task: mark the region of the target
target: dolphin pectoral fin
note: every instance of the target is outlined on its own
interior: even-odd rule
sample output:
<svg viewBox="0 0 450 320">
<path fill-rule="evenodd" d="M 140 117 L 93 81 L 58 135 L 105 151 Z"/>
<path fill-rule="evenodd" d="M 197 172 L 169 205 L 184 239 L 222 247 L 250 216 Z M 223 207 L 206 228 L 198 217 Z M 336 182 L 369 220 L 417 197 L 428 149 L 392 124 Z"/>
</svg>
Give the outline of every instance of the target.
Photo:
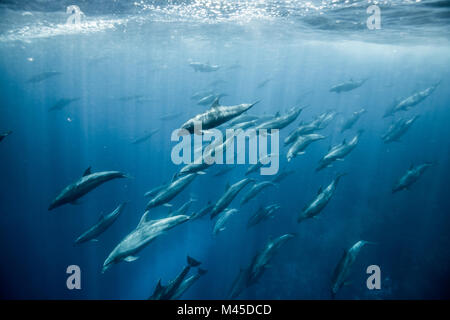
<svg viewBox="0 0 450 320">
<path fill-rule="evenodd" d="M 162 205 L 165 207 L 169 207 L 169 208 L 173 206 L 173 205 L 169 203 L 166 203 Z"/>
<path fill-rule="evenodd" d="M 336 161 L 343 161 L 345 160 L 341 158 L 337 158 Z"/>
<path fill-rule="evenodd" d="M 138 259 L 140 257 L 132 256 L 127 256 L 124 260 L 127 262 L 132 262 Z"/>
<path fill-rule="evenodd" d="M 225 230 L 227 228 L 225 227 L 221 228 L 218 230 L 221 232 Z"/>
<path fill-rule="evenodd" d="M 206 175 L 206 172 L 204 171 L 198 171 L 197 174 L 202 175 Z"/>
<path fill-rule="evenodd" d="M 96 239 L 92 239 L 89 241 L 94 242 L 98 242 L 100 240 Z"/>
<path fill-rule="evenodd" d="M 297 154 L 295 155 L 299 156 L 304 154 L 307 152 L 302 151 L 301 152 L 297 152 Z"/>
<path fill-rule="evenodd" d="M 348 282 L 344 282 L 343 286 L 348 286 L 352 284 L 352 281 L 346 281 Z"/>
<path fill-rule="evenodd" d="M 81 205 L 81 202 L 79 200 L 75 200 L 71 202 L 70 203 L 70 204 L 75 205 Z"/>
</svg>

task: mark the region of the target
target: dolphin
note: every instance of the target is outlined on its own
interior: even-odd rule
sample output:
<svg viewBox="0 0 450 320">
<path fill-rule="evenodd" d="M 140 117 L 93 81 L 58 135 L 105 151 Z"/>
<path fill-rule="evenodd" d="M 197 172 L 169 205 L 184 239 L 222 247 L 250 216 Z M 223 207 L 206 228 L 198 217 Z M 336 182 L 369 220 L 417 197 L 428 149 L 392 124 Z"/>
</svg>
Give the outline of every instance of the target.
<svg viewBox="0 0 450 320">
<path fill-rule="evenodd" d="M 413 184 L 419 179 L 426 170 L 428 168 L 432 166 L 433 164 L 428 162 L 427 163 L 421 164 L 417 166 L 415 166 L 411 165 L 410 167 L 404 175 L 399 179 L 395 185 L 392 190 L 392 194 L 393 193 L 406 189 L 408 191 L 412 184 Z"/>
<path fill-rule="evenodd" d="M 440 81 L 436 83 L 436 84 L 421 91 L 417 92 L 410 96 L 394 104 L 392 107 L 388 108 L 383 116 L 384 118 L 390 116 L 391 116 L 395 113 L 401 111 L 407 111 L 412 107 L 418 104 L 423 101 L 434 92 L 437 87 L 439 86 L 441 81 Z"/>
<path fill-rule="evenodd" d="M 250 104 L 249 103 L 231 106 L 221 106 L 219 103 L 219 99 L 216 99 L 211 108 L 205 112 L 197 115 L 184 123 L 180 128 L 187 130 L 190 134 L 194 133 L 194 123 L 201 123 L 202 130 L 206 130 L 214 128 L 238 116 L 247 111 L 255 105 L 258 101 L 254 103 Z"/>
<path fill-rule="evenodd" d="M 0 142 L 5 138 L 11 134 L 12 134 L 12 131 L 8 131 L 4 132 L 0 134 Z"/>
<path fill-rule="evenodd" d="M 234 299 L 238 297 L 249 285 L 249 278 L 250 272 L 249 268 L 240 268 L 238 275 L 234 281 L 233 281 L 232 285 L 228 294 L 228 299 Z"/>
<path fill-rule="evenodd" d="M 290 132 L 290 133 L 284 140 L 284 145 L 286 146 L 296 141 L 300 136 L 312 133 L 317 130 L 318 130 L 318 122 L 316 121 L 312 121 L 312 122 L 304 124 L 305 123 L 300 123 L 300 124 L 297 128 Z"/>
<path fill-rule="evenodd" d="M 202 269 L 198 267 L 198 272 L 190 277 L 185 279 L 179 286 L 175 293 L 173 295 L 171 299 L 172 300 L 177 300 L 195 283 L 199 278 L 207 273 L 207 270 Z"/>
<path fill-rule="evenodd" d="M 205 97 L 214 94 L 214 92 L 210 90 L 206 90 L 208 91 L 200 91 L 196 92 L 191 96 L 191 100 L 200 100 Z"/>
<path fill-rule="evenodd" d="M 272 182 L 277 183 L 279 183 L 290 175 L 295 173 L 295 170 L 284 170 L 281 172 L 273 178 Z"/>
<path fill-rule="evenodd" d="M 290 124 L 297 119 L 297 118 L 300 114 L 306 107 L 300 108 L 296 108 L 294 107 L 289 110 L 286 114 L 282 116 L 277 113 L 275 117 L 256 126 L 255 129 L 257 132 L 262 129 L 270 130 L 271 129 L 276 129 L 280 130 L 284 128 Z"/>
<path fill-rule="evenodd" d="M 191 215 L 191 220 L 197 219 L 201 218 L 211 211 L 212 211 L 213 208 L 215 204 L 214 204 L 210 201 L 209 200 L 206 206 L 205 206 L 197 212 Z"/>
<path fill-rule="evenodd" d="M 271 159 L 273 157 L 278 156 L 273 154 L 269 154 L 259 159 L 259 161 L 255 164 L 251 165 L 247 170 L 245 174 L 246 175 L 248 175 L 257 171 L 262 167 L 267 164 L 270 164 L 268 163 L 264 163 L 267 159 Z"/>
<path fill-rule="evenodd" d="M 183 269 L 168 285 L 164 286 L 161 285 L 161 280 L 159 280 L 153 294 L 149 298 L 149 300 L 168 300 L 172 299 L 179 289 L 186 277 L 192 267 L 198 267 L 201 263 L 192 258 L 187 255 L 187 261 L 188 265 L 183 268 Z"/>
<path fill-rule="evenodd" d="M 324 189 L 320 187 L 316 196 L 311 202 L 304 207 L 302 211 L 298 216 L 297 222 L 299 223 L 304 220 L 309 218 L 313 218 L 319 214 L 326 206 L 332 197 L 337 187 L 337 185 L 341 177 L 345 175 L 346 174 L 338 174 L 336 178 Z"/>
<path fill-rule="evenodd" d="M 347 92 L 355 89 L 358 88 L 364 84 L 368 79 L 369 78 L 366 78 L 359 81 L 355 81 L 351 79 L 351 80 L 347 82 L 341 83 L 332 87 L 330 90 L 330 92 L 337 92 L 335 93 Z"/>
<path fill-rule="evenodd" d="M 343 160 L 345 156 L 347 156 L 357 145 L 359 141 L 360 137 L 364 130 L 360 130 L 355 137 L 354 137 L 347 143 L 345 138 L 342 143 L 330 148 L 327 154 L 319 161 L 319 164 L 315 171 L 319 171 L 326 167 L 330 167 L 333 162 L 337 160 Z"/>
<path fill-rule="evenodd" d="M 199 105 L 204 105 L 211 106 L 216 100 L 229 95 L 222 93 L 220 94 L 211 94 L 201 98 L 197 103 Z"/>
<path fill-rule="evenodd" d="M 260 118 L 260 117 L 253 115 L 245 114 L 241 114 L 228 122 L 227 124 L 232 127 L 238 124 L 246 122 L 254 121 L 254 120 L 258 121 Z"/>
<path fill-rule="evenodd" d="M 293 234 L 285 234 L 281 236 L 274 239 L 270 239 L 259 253 L 255 257 L 252 262 L 250 266 L 250 274 L 249 283 L 250 285 L 256 283 L 263 273 L 268 266 L 270 262 L 275 254 L 281 247 L 283 245 L 289 240 L 296 236 Z"/>
<path fill-rule="evenodd" d="M 75 182 L 71 184 L 64 188 L 52 202 L 48 209 L 49 211 L 55 208 L 63 205 L 68 203 L 75 204 L 77 200 L 102 184 L 111 180 L 119 178 L 128 178 L 128 176 L 121 172 L 117 171 L 107 171 L 101 172 L 91 173 L 91 167 L 87 168 L 82 177 Z"/>
<path fill-rule="evenodd" d="M 137 259 L 136 254 L 153 240 L 167 231 L 189 220 L 189 216 L 181 215 L 154 220 L 147 221 L 145 218 L 146 214 L 145 213 L 137 227 L 130 233 L 115 247 L 106 259 L 103 265 L 102 274 L 113 265 L 123 260 L 130 262 Z"/>
<path fill-rule="evenodd" d="M 268 78 L 258 83 L 256 88 L 259 89 L 264 88 L 269 82 L 273 80 L 272 78 Z"/>
<path fill-rule="evenodd" d="M 328 126 L 338 113 L 332 109 L 321 114 L 313 121 L 313 125 L 315 125 L 318 131 L 326 128 Z"/>
<path fill-rule="evenodd" d="M 123 96 L 119 98 L 118 97 L 118 101 L 123 102 L 135 101 L 140 100 L 145 97 L 142 95 L 132 95 L 128 96 Z"/>
<path fill-rule="evenodd" d="M 189 65 L 190 66 L 194 69 L 195 72 L 212 72 L 216 71 L 220 69 L 220 66 L 218 65 L 212 65 L 208 63 L 191 62 Z"/>
<path fill-rule="evenodd" d="M 144 194 L 144 197 L 149 197 L 154 196 L 160 192 L 163 189 L 167 188 L 170 184 L 172 182 L 168 182 L 170 183 L 167 183 L 157 186 L 152 189 L 148 191 Z M 172 183 L 174 180 L 173 178 Z"/>
<path fill-rule="evenodd" d="M 27 83 L 38 83 L 51 78 L 62 74 L 61 72 L 51 71 L 47 71 L 49 72 L 44 72 L 36 75 L 32 77 L 27 80 Z"/>
<path fill-rule="evenodd" d="M 237 297 L 248 287 L 255 284 L 269 266 L 270 261 L 272 260 L 276 252 L 280 249 L 282 245 L 295 236 L 294 234 L 286 234 L 281 236 L 274 239 L 270 239 L 265 245 L 262 250 L 257 253 L 253 258 L 251 263 L 247 268 L 241 269 L 236 279 L 233 283 L 229 294 L 229 298 L 233 299 Z"/>
<path fill-rule="evenodd" d="M 172 113 L 166 114 L 160 117 L 160 120 L 166 121 L 176 119 L 182 115 L 184 113 L 180 112 L 176 112 Z"/>
<path fill-rule="evenodd" d="M 240 123 L 237 124 L 232 127 L 233 130 L 239 130 L 237 129 L 245 130 L 249 128 L 257 125 L 258 124 L 258 120 L 253 120 L 249 121 Z"/>
<path fill-rule="evenodd" d="M 228 206 L 242 189 L 247 185 L 250 183 L 254 183 L 255 181 L 254 179 L 246 178 L 243 179 L 230 186 L 229 184 L 228 184 L 225 192 L 217 202 L 213 208 L 211 214 L 211 219 L 212 219 L 226 208 L 228 207 Z"/>
<path fill-rule="evenodd" d="M 363 241 L 365 240 L 360 240 L 353 245 L 350 249 L 344 251 L 344 253 L 336 267 L 333 274 L 332 278 L 331 293 L 333 298 L 334 298 L 339 289 L 346 284 L 345 282 L 349 274 L 351 267 L 354 263 L 358 254 L 363 247 L 367 244 L 374 244 L 373 242 Z"/>
<path fill-rule="evenodd" d="M 260 223 L 261 222 L 274 217 L 274 213 L 281 208 L 278 204 L 272 204 L 265 207 L 260 207 L 249 219 L 247 225 L 247 229 Z"/>
<path fill-rule="evenodd" d="M 77 101 L 81 99 L 79 98 L 61 98 L 51 107 L 48 110 L 49 112 L 59 110 L 61 110 L 66 107 L 72 103 Z"/>
<path fill-rule="evenodd" d="M 75 244 L 78 244 L 89 241 L 97 241 L 97 237 L 109 228 L 115 221 L 121 213 L 126 203 L 121 203 L 115 210 L 108 214 L 103 215 L 99 218 L 98 222 L 81 235 L 75 240 Z"/>
<path fill-rule="evenodd" d="M 154 129 L 148 133 L 140 137 L 139 137 L 132 141 L 132 144 L 139 144 L 144 142 L 148 140 L 155 134 L 160 131 L 158 130 L 160 129 Z"/>
<path fill-rule="evenodd" d="M 213 228 L 213 235 L 217 236 L 218 234 L 226 229 L 226 226 L 225 226 L 231 216 L 238 212 L 238 210 L 236 209 L 226 209 L 219 217 L 216 222 Z"/>
<path fill-rule="evenodd" d="M 184 166 L 179 172 L 176 176 L 181 176 L 187 174 L 193 173 L 204 174 L 204 170 L 208 169 L 211 166 L 215 164 L 215 162 L 210 163 L 212 162 L 208 159 L 214 159 L 214 155 L 220 152 L 223 154 L 228 146 L 234 141 L 234 135 L 229 136 L 224 142 L 220 143 L 221 140 L 216 140 L 209 145 L 207 151 L 205 147 L 205 149 L 200 157 L 193 162 Z"/>
<path fill-rule="evenodd" d="M 174 211 L 169 210 L 169 212 L 168 216 L 183 215 L 185 215 L 187 212 L 189 208 L 192 204 L 192 203 L 197 201 L 196 199 L 192 198 L 191 198 L 186 202 L 181 206 L 181 207 Z"/>
<path fill-rule="evenodd" d="M 147 203 L 146 210 L 168 203 L 171 200 L 187 187 L 194 179 L 198 175 L 195 173 L 191 173 L 174 180 L 166 187 L 160 190 L 153 199 L 152 199 Z"/>
<path fill-rule="evenodd" d="M 398 142 L 400 138 L 401 137 L 405 134 L 412 125 L 412 124 L 421 116 L 417 115 L 410 119 L 401 119 L 393 123 L 382 137 L 383 140 L 385 144 L 396 141 Z"/>
<path fill-rule="evenodd" d="M 353 112 L 351 116 L 347 119 L 344 122 L 341 128 L 341 133 L 342 133 L 347 130 L 351 129 L 354 125 L 366 111 L 364 108 L 363 108 L 358 111 Z"/>
<path fill-rule="evenodd" d="M 240 205 L 242 206 L 243 205 L 253 198 L 259 193 L 266 188 L 272 186 L 272 187 L 276 187 L 278 186 L 274 183 L 270 181 L 264 181 L 257 183 L 253 184 L 243 196 L 241 199 Z"/>
<path fill-rule="evenodd" d="M 295 157 L 298 155 L 302 155 L 305 154 L 305 150 L 312 142 L 320 140 L 325 139 L 325 136 L 317 134 L 306 134 L 308 135 L 299 136 L 296 141 L 289 149 L 287 155 L 287 161 L 289 162 Z"/>
</svg>

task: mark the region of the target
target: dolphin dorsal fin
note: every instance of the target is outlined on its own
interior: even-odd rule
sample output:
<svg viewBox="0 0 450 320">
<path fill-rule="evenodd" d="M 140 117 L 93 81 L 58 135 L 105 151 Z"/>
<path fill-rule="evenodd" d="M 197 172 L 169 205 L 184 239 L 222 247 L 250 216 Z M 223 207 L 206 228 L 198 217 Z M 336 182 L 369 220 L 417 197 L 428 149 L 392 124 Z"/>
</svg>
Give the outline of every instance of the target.
<svg viewBox="0 0 450 320">
<path fill-rule="evenodd" d="M 84 172 L 82 176 L 83 176 L 83 177 L 91 174 L 91 166 L 89 166 Z"/>
<path fill-rule="evenodd" d="M 320 194 L 321 193 L 323 189 L 321 185 L 318 190 L 318 194 Z"/>
<path fill-rule="evenodd" d="M 219 97 L 216 97 L 211 106 L 211 108 L 218 108 L 216 107 L 220 106 Z"/>
<path fill-rule="evenodd" d="M 346 139 L 345 137 L 342 143 L 342 144 L 346 144 Z"/>
<path fill-rule="evenodd" d="M 228 190 L 230 187 L 230 183 L 228 182 L 227 181 L 226 188 L 224 189 Z"/>
<path fill-rule="evenodd" d="M 158 283 L 157 283 L 155 291 L 157 291 L 157 292 L 163 289 L 163 286 L 161 284 L 161 279 L 159 279 Z"/>
<path fill-rule="evenodd" d="M 280 112 L 278 110 L 275 115 L 275 117 L 279 117 L 280 116 Z"/>
<path fill-rule="evenodd" d="M 411 163 L 409 169 L 410 170 L 412 170 L 414 166 L 413 163 Z"/>
</svg>

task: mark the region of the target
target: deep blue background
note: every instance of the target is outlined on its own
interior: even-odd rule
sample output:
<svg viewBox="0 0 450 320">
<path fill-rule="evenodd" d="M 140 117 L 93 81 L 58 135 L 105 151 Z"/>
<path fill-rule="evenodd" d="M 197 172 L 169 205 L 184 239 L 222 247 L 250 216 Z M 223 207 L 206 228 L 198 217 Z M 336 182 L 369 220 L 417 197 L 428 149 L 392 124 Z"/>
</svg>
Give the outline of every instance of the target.
<svg viewBox="0 0 450 320">
<path fill-rule="evenodd" d="M 258 284 L 243 292 L 240 298 L 271 299 L 329 299 L 331 274 L 344 250 L 360 239 L 375 241 L 378 245 L 364 247 L 352 270 L 350 285 L 339 292 L 338 299 L 449 298 L 450 236 L 450 205 L 448 187 L 450 173 L 449 46 L 417 43 L 391 44 L 335 40 L 331 36 L 318 33 L 314 40 L 295 29 L 281 35 L 282 24 L 269 32 L 267 26 L 255 24 L 240 26 L 230 24 L 202 26 L 179 23 L 155 22 L 142 26 L 130 25 L 91 34 L 64 35 L 26 41 L 5 41 L 0 43 L 0 131 L 13 130 L 13 134 L 0 142 L 0 298 L 53 298 L 147 299 L 160 277 L 164 285 L 184 267 L 187 253 L 200 261 L 208 273 L 185 294 L 184 298 L 219 299 L 225 297 L 240 268 L 245 266 L 270 237 L 294 231 L 298 236 L 282 248 Z M 287 111 L 306 91 L 313 90 L 302 102 L 310 105 L 294 124 L 281 131 L 281 140 L 301 121 L 308 121 L 320 113 L 333 108 L 340 114 L 323 133 L 328 139 L 310 145 L 305 154 L 287 164 L 283 147 L 281 168 L 293 169 L 297 172 L 282 182 L 278 189 L 268 189 L 246 205 L 232 218 L 226 230 L 214 238 L 210 218 L 182 225 L 156 240 L 141 252 L 137 261 L 115 265 L 105 274 L 100 273 L 103 262 L 115 245 L 137 225 L 146 203 L 143 193 L 169 180 L 178 168 L 170 162 L 171 132 L 187 119 L 205 109 L 189 98 L 218 78 L 228 81 L 216 90 L 229 94 L 221 101 L 225 105 L 263 100 L 249 113 L 261 115 Z M 385 109 L 396 99 L 426 88 L 439 80 L 443 82 L 431 96 L 408 112 L 396 116 L 422 115 L 399 143 L 384 145 L 380 137 L 393 119 L 381 119 Z M 107 183 L 84 197 L 78 206 L 67 205 L 49 212 L 46 208 L 61 188 L 79 178 L 88 165 L 95 171 L 118 170 L 131 174 L 134 178 Z M 217 178 L 212 175 L 218 168 L 211 168 L 209 175 L 199 176 L 173 203 L 177 208 L 192 196 L 198 199 L 192 209 L 198 209 L 220 197 L 227 182 L 234 183 L 242 178 L 247 166 L 240 166 L 227 175 Z M 349 173 L 340 182 L 334 197 L 318 218 L 296 223 L 297 214 L 315 195 L 320 186 L 327 186 L 338 172 Z M 365 129 L 359 145 L 345 160 L 318 173 L 314 172 L 317 162 L 329 147 L 353 136 L 359 128 Z M 97 220 L 100 214 L 110 212 L 122 201 L 131 201 L 112 227 L 99 237 L 99 242 L 73 246 L 73 241 Z M 412 165 L 427 161 L 436 162 L 410 190 L 391 195 L 392 184 Z M 275 218 L 247 231 L 245 227 L 249 217 L 259 206 L 278 202 L 282 206 Z M 372 264 L 380 265 L 382 274 L 382 291 L 367 291 L 365 268 Z M 72 264 L 80 265 L 82 272 L 82 290 L 67 291 L 65 269 Z M 348 93 L 336 94 L 328 91 L 331 86 L 351 78 L 358 79 L 370 77 L 362 87 Z M 368 110 L 352 130 L 339 134 L 343 119 L 362 107 Z M 188 65 L 189 61 L 210 62 L 224 67 L 215 73 L 195 73 Z M 35 84 L 26 83 L 27 79 L 43 71 L 62 71 L 60 76 Z M 47 111 L 61 97 L 81 98 L 61 111 Z M 132 146 L 132 140 L 155 128 L 162 129 L 148 142 Z M 121 102 L 119 97 L 144 94 L 146 102 Z M 184 112 L 180 118 L 168 121 L 159 120 L 162 115 L 178 111 Z M 168 208 L 155 209 L 154 217 L 163 217 Z M 257 89 L 257 84 L 270 77 L 274 79 L 263 88 Z M 240 195 L 231 206 L 239 208 Z M 228 70 L 236 62 L 241 68 Z M 273 178 L 254 175 L 259 179 Z"/>
</svg>

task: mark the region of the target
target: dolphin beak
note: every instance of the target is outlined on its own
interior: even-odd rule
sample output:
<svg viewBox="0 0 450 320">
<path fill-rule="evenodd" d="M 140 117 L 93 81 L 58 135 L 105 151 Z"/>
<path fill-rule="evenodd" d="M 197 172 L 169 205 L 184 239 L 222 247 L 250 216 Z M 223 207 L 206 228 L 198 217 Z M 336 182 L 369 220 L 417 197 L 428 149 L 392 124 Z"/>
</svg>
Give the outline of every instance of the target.
<svg viewBox="0 0 450 320">
<path fill-rule="evenodd" d="M 259 103 L 260 102 L 262 101 L 260 100 L 255 101 L 257 102 L 252 103 L 250 107 L 248 108 L 250 108 Z"/>
</svg>

